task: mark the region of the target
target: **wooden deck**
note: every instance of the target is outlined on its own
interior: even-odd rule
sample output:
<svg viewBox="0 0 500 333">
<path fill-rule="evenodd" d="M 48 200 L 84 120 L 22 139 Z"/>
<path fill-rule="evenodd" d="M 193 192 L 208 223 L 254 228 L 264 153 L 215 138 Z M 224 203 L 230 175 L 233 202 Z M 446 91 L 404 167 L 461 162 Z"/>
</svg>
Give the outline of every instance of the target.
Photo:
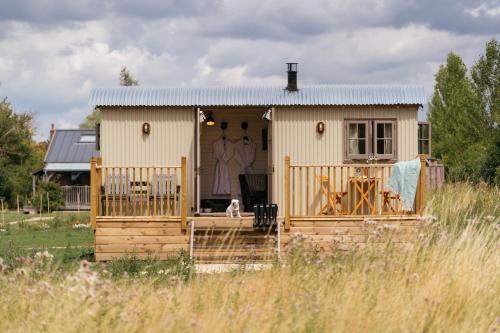
<svg viewBox="0 0 500 333">
<path fill-rule="evenodd" d="M 244 217 L 240 219 L 231 219 L 223 217 L 188 217 L 188 228 L 182 231 L 180 219 L 174 218 L 100 217 L 97 221 L 97 228 L 95 234 L 95 256 L 97 261 L 106 261 L 131 256 L 141 259 L 148 258 L 166 259 L 177 256 L 182 249 L 198 262 L 225 263 L 270 261 L 287 252 L 293 245 L 299 241 L 320 251 L 346 250 L 371 244 L 385 244 L 389 238 L 395 245 L 410 246 L 416 239 L 424 224 L 417 215 L 403 215 L 401 216 L 382 216 L 364 217 L 356 216 L 291 218 L 289 231 L 285 229 L 282 221 L 279 237 L 277 232 L 269 230 L 263 231 L 253 229 L 253 217 Z"/>
<path fill-rule="evenodd" d="M 186 158 L 182 157 L 180 166 L 102 166 L 101 161 L 96 159 L 91 160 L 91 220 L 95 235 L 95 257 L 97 261 L 106 261 L 126 257 L 165 259 L 176 256 L 184 249 L 195 261 L 219 263 L 269 261 L 280 257 L 298 243 L 321 251 L 344 250 L 376 244 L 385 245 L 388 239 L 399 246 L 412 246 L 424 224 L 419 218 L 424 206 L 426 177 L 425 166 L 425 157 L 421 156 L 421 167 L 414 207 L 404 214 L 400 208 L 400 198 L 384 190 L 384 184 L 391 170 L 392 165 L 292 165 L 288 156 L 285 160 L 283 217 L 279 217 L 280 230 L 262 230 L 253 228 L 253 216 L 244 216 L 240 219 L 230 219 L 221 214 L 206 215 L 198 217 L 187 216 L 187 183 Z"/>
</svg>

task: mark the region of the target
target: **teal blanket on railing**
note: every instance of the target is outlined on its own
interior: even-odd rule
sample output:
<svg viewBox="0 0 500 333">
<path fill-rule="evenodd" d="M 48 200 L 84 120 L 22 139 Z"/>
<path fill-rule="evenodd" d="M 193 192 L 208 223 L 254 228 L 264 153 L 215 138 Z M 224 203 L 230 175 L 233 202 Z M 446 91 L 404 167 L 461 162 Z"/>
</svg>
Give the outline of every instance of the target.
<svg viewBox="0 0 500 333">
<path fill-rule="evenodd" d="M 403 210 L 412 210 L 413 208 L 420 172 L 421 166 L 420 158 L 414 160 L 394 163 L 387 187 L 400 194 L 402 200 Z"/>
</svg>

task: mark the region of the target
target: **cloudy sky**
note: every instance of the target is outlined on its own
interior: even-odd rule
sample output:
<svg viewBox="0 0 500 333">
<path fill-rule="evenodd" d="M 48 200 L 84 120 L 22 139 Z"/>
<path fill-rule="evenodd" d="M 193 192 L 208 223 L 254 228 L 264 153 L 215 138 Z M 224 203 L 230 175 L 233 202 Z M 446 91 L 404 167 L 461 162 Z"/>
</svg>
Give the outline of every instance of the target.
<svg viewBox="0 0 500 333">
<path fill-rule="evenodd" d="M 17 110 L 35 113 L 38 139 L 46 138 L 51 122 L 58 127 L 76 127 L 89 112 L 88 95 L 93 86 L 117 86 L 120 67 L 126 65 L 143 86 L 240 85 L 285 85 L 285 61 L 299 61 L 299 84 L 358 83 L 401 83 L 422 84 L 430 96 L 433 85 L 433 75 L 450 50 L 456 51 L 469 66 L 484 49 L 485 42 L 492 38 L 500 39 L 500 0 L 295 0 L 291 1 L 221 0 L 140 0 L 0 0 L 0 96 L 7 96 Z"/>
</svg>

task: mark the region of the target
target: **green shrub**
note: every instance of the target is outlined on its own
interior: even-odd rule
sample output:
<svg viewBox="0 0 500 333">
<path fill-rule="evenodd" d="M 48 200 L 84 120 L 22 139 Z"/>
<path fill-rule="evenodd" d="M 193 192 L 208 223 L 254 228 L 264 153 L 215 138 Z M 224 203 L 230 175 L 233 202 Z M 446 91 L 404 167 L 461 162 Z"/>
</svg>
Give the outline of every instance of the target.
<svg viewBox="0 0 500 333">
<path fill-rule="evenodd" d="M 50 210 L 56 210 L 64 205 L 64 201 L 62 192 L 61 188 L 59 184 L 56 180 L 52 180 L 48 182 L 39 182 L 37 186 L 37 190 L 33 196 L 31 200 L 35 207 L 40 207 L 40 197 L 42 202 L 42 209 L 47 212 L 50 202 Z M 47 193 L 48 195 L 48 201 L 47 198 Z"/>
</svg>

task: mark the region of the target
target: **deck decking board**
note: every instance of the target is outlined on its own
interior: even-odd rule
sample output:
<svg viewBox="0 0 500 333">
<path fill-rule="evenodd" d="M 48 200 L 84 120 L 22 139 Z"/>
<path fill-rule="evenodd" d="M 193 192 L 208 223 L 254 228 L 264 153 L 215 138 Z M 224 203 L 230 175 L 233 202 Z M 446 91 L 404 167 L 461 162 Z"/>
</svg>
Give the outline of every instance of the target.
<svg viewBox="0 0 500 333">
<path fill-rule="evenodd" d="M 321 251 L 342 250 L 371 247 L 376 248 L 386 246 L 387 239 L 391 239 L 395 247 L 410 247 L 416 240 L 424 223 L 415 215 L 403 215 L 399 216 L 375 216 L 371 217 L 345 216 L 290 217 L 290 230 L 281 227 L 281 251 L 285 254 L 293 239 L 299 235 L 304 239 L 304 244 L 313 246 Z M 189 251 L 191 229 L 182 230 L 180 219 L 173 217 L 164 218 L 160 217 L 106 217 L 97 219 L 95 237 L 95 256 L 97 261 L 108 261 L 133 255 L 139 259 L 151 257 L 165 259 L 177 256 L 181 250 Z M 189 219 L 194 222 L 193 257 L 198 262 L 220 262 L 227 263 L 255 261 L 268 261 L 275 258 L 277 250 L 277 234 L 269 230 L 253 230 L 253 218 L 245 216 L 239 220 L 216 216 L 202 216 Z"/>
</svg>

